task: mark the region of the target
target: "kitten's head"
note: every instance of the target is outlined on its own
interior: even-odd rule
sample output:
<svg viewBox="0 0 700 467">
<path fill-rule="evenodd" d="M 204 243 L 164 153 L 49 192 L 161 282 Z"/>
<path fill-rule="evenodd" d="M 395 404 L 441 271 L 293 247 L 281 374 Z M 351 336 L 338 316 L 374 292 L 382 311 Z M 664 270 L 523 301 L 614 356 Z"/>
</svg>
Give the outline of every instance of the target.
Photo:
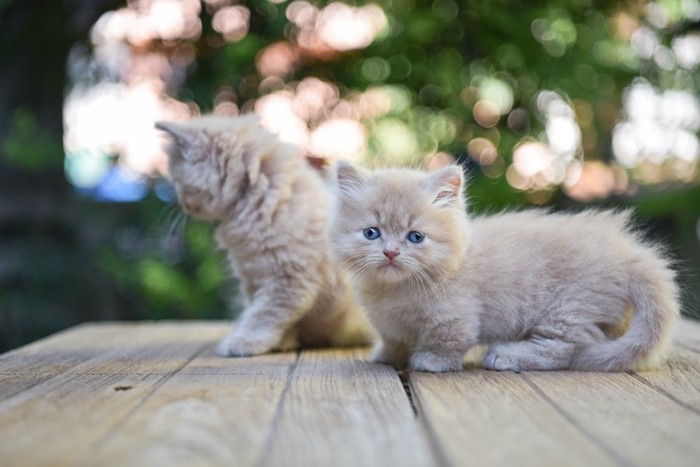
<svg viewBox="0 0 700 467">
<path fill-rule="evenodd" d="M 246 184 L 258 175 L 260 161 L 255 146 L 259 141 L 268 139 L 264 131 L 259 126 L 257 117 L 251 115 L 231 118 L 210 116 L 204 116 L 184 122 L 157 122 L 155 127 L 168 133 L 171 139 L 171 143 L 168 148 L 169 164 L 169 177 L 174 186 L 182 209 L 188 214 L 206 220 L 220 220 Z"/>
<path fill-rule="evenodd" d="M 467 231 L 466 203 L 463 194 L 464 177 L 461 167 L 449 166 L 431 174 L 407 169 L 380 170 L 369 172 L 341 162 L 336 169 L 338 196 L 329 223 L 328 233 L 332 252 L 335 258 L 359 280 L 369 283 L 395 283 L 412 280 L 418 284 L 438 279 L 456 270 L 465 254 Z"/>
</svg>

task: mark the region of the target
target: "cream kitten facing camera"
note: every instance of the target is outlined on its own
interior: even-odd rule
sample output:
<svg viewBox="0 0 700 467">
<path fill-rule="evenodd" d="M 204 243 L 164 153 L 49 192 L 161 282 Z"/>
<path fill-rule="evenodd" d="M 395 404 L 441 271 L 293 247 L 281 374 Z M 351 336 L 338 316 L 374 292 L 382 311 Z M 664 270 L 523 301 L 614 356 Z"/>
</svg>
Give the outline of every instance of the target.
<svg viewBox="0 0 700 467">
<path fill-rule="evenodd" d="M 259 125 L 257 116 L 251 115 L 233 118 L 207 116 L 180 123 L 160 122 L 155 125 L 170 134 L 172 141 L 169 150 L 169 172 L 181 206 L 188 215 L 217 223 L 216 238 L 219 247 L 226 251 L 235 275 L 240 278 L 247 305 L 232 333 L 221 341 L 218 352 L 225 356 L 246 356 L 301 346 L 358 345 L 369 343 L 373 332 L 346 282 L 345 277 L 330 258 L 324 234 L 332 196 L 321 177 L 307 162 L 299 149 L 282 143 Z"/>
<path fill-rule="evenodd" d="M 671 268 L 659 249 L 645 242 L 630 227 L 630 213 L 588 211 L 577 214 L 555 214 L 535 210 L 472 218 L 466 216 L 462 169 L 453 165 L 431 174 L 405 169 L 366 171 L 344 163 L 337 166 L 338 197 L 328 228 L 332 255 L 351 273 L 360 298 L 381 338 L 372 359 L 401 368 L 433 372 L 461 370 L 465 353 L 475 344 L 490 344 L 482 365 L 488 369 L 513 371 L 571 369 L 597 371 L 615 371 L 659 365 L 669 344 L 673 326 L 679 315 L 678 291 Z"/>
</svg>

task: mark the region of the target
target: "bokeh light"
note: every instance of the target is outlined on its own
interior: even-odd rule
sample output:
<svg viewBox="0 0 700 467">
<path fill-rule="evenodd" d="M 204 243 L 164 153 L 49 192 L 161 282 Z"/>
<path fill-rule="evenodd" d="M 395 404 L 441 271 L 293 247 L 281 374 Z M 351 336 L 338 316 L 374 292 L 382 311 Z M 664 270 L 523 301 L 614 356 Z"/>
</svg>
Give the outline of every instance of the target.
<svg viewBox="0 0 700 467">
<path fill-rule="evenodd" d="M 640 25 L 631 35 L 631 49 L 648 71 L 645 76 L 639 77 L 625 90 L 622 113 L 623 118 L 614 127 L 612 144 L 615 158 L 621 166 L 628 170 L 635 180 L 647 184 L 656 184 L 671 181 L 691 182 L 697 180 L 700 154 L 700 142 L 698 138 L 700 127 L 700 102 L 698 98 L 697 75 L 700 62 L 700 37 L 696 32 L 690 31 L 674 35 L 670 41 L 664 39 L 669 31 L 679 27 L 684 21 L 700 21 L 700 3 L 696 0 L 684 0 L 679 2 L 651 2 L 647 4 L 644 13 L 645 23 Z"/>
<path fill-rule="evenodd" d="M 523 35 L 502 31 L 490 55 L 480 56 L 467 46 L 465 24 L 488 24 L 494 8 L 444 0 L 427 7 L 404 1 L 357 5 L 339 1 L 325 3 L 306 0 L 260 2 L 245 5 L 232 0 L 141 0 L 104 14 L 92 29 L 89 46 L 76 44 L 69 63 L 73 85 L 65 101 L 66 174 L 76 187 L 93 189 L 117 169 L 142 184 L 166 173 L 162 136 L 151 127 L 154 120 L 183 120 L 205 111 L 223 116 L 255 111 L 263 124 L 284 141 L 301 146 L 308 156 L 327 160 L 350 159 L 373 165 L 436 165 L 458 154 L 467 154 L 488 179 L 502 179 L 533 202 L 546 202 L 557 189 L 578 201 L 588 201 L 634 190 L 634 185 L 698 180 L 700 113 L 697 73 L 700 62 L 700 34 L 681 25 L 700 20 L 700 0 L 670 0 L 617 5 L 606 16 L 580 2 L 570 8 L 556 7 L 540 9 L 523 23 Z M 187 78 L 207 55 L 221 81 L 213 83 L 209 102 L 198 97 L 203 93 L 186 89 Z M 565 76 L 547 76 L 548 70 L 564 58 L 576 60 Z M 540 48 L 537 63 L 529 63 L 525 42 Z M 615 74 L 638 74 L 637 80 L 620 83 Z"/>
<path fill-rule="evenodd" d="M 76 45 L 70 55 L 68 66 L 73 85 L 64 102 L 64 146 L 66 153 L 66 173 L 69 180 L 78 188 L 99 194 L 99 199 L 119 201 L 134 201 L 145 195 L 145 178 L 164 174 L 167 169 L 162 137 L 153 131 L 154 121 L 163 119 L 180 120 L 190 117 L 196 109 L 169 96 L 168 88 L 181 85 L 186 77 L 186 69 L 195 59 L 190 43 L 200 37 L 202 28 L 199 16 L 201 5 L 197 0 L 131 1 L 127 7 L 104 14 L 92 28 L 91 37 L 93 53 L 87 53 L 81 43 Z M 169 54 L 159 52 L 155 44 L 172 43 Z"/>
<path fill-rule="evenodd" d="M 697 133 L 700 128 L 700 104 L 697 97 L 686 91 L 670 90 L 659 92 L 644 80 L 638 80 L 627 91 L 624 104 L 625 120 L 616 126 L 613 135 L 613 145 L 616 157 L 622 166 L 632 170 L 640 177 L 651 183 L 666 179 L 693 179 L 695 175 L 700 149 Z"/>
<path fill-rule="evenodd" d="M 5 250 L 14 252 L 8 267 L 9 337 L 21 334 L 13 324 L 24 321 L 28 330 L 70 315 L 60 328 L 84 319 L 222 318 L 237 310 L 225 260 L 215 248 L 211 225 L 184 216 L 166 176 L 165 135 L 153 128 L 154 120 L 185 120 L 204 113 L 228 116 L 257 112 L 265 125 L 283 140 L 300 146 L 317 168 L 342 158 L 373 166 L 417 166 L 434 169 L 457 161 L 468 174 L 469 210 L 475 214 L 545 204 L 554 210 L 617 206 L 631 207 L 650 236 L 660 236 L 674 258 L 687 296 L 684 309 L 700 317 L 691 291 L 699 290 L 700 217 L 700 0 L 628 0 L 621 2 L 554 0 L 547 2 L 472 2 L 465 0 L 361 0 L 145 0 L 45 2 L 40 12 L 33 2 L 0 1 L 7 22 L 3 36 L 7 61 L 2 146 L 6 191 L 20 202 L 11 203 Z M 62 124 L 65 157 L 60 157 L 56 136 Z M 63 92 L 63 120 L 55 107 Z M 130 203 L 106 206 L 103 201 Z"/>
<path fill-rule="evenodd" d="M 218 10 L 214 15 L 212 21 L 212 26 L 214 30 L 222 34 L 226 41 L 233 42 L 240 40 L 248 33 L 250 17 L 250 11 L 247 7 L 239 5 L 227 6 Z"/>
</svg>

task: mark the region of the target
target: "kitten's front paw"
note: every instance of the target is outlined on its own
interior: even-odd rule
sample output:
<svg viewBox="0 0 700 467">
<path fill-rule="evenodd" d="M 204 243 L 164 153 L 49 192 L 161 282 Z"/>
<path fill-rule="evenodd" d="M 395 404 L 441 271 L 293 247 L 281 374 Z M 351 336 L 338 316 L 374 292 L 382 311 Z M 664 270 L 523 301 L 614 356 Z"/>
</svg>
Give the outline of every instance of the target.
<svg viewBox="0 0 700 467">
<path fill-rule="evenodd" d="M 410 360 L 409 369 L 415 371 L 434 372 L 432 373 L 458 371 L 462 369 L 463 360 L 463 356 L 443 355 L 425 351 L 414 353 Z"/>
<path fill-rule="evenodd" d="M 501 371 L 512 371 L 517 373 L 521 372 L 521 367 L 519 361 L 507 352 L 501 351 L 498 345 L 492 345 L 484 357 L 482 364 L 483 367 L 487 369 Z"/>
<path fill-rule="evenodd" d="M 233 332 L 222 339 L 218 345 L 217 350 L 219 355 L 226 357 L 243 357 L 263 354 L 269 352 L 279 344 L 279 338 L 276 336 L 238 332 Z"/>
</svg>

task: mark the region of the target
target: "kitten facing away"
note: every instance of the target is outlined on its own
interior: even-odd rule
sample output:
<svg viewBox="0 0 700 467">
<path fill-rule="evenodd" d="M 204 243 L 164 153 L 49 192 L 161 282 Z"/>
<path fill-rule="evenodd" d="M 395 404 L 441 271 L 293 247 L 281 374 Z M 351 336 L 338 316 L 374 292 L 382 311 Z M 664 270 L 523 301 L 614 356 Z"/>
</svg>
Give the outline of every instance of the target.
<svg viewBox="0 0 700 467">
<path fill-rule="evenodd" d="M 568 369 L 598 371 L 616 371 L 657 366 L 663 361 L 679 311 L 678 293 L 673 270 L 658 248 L 642 240 L 630 227 L 630 212 L 587 211 L 577 214 L 558 214 L 535 210 L 469 218 L 463 193 L 464 179 L 461 167 L 451 166 L 431 174 L 405 169 L 367 171 L 344 163 L 336 168 L 338 197 L 327 228 L 333 256 L 351 273 L 360 298 L 381 338 L 372 359 L 401 368 L 433 372 L 461 370 L 465 353 L 475 344 L 489 344 L 482 364 L 486 369 L 519 371 Z"/>
<path fill-rule="evenodd" d="M 246 306 L 233 331 L 220 342 L 218 350 L 222 356 L 246 356 L 304 346 L 342 346 L 368 344 L 373 332 L 347 283 L 344 272 L 338 270 L 330 258 L 324 233 L 331 201 L 331 193 L 320 175 L 307 162 L 299 149 L 281 142 L 261 127 L 255 115 L 230 118 L 206 116 L 180 123 L 158 122 L 155 126 L 171 135 L 171 143 L 168 149 L 170 177 L 182 209 L 193 217 L 218 223 L 215 233 L 218 246 L 226 251 L 234 273 L 241 280 Z"/>
</svg>

